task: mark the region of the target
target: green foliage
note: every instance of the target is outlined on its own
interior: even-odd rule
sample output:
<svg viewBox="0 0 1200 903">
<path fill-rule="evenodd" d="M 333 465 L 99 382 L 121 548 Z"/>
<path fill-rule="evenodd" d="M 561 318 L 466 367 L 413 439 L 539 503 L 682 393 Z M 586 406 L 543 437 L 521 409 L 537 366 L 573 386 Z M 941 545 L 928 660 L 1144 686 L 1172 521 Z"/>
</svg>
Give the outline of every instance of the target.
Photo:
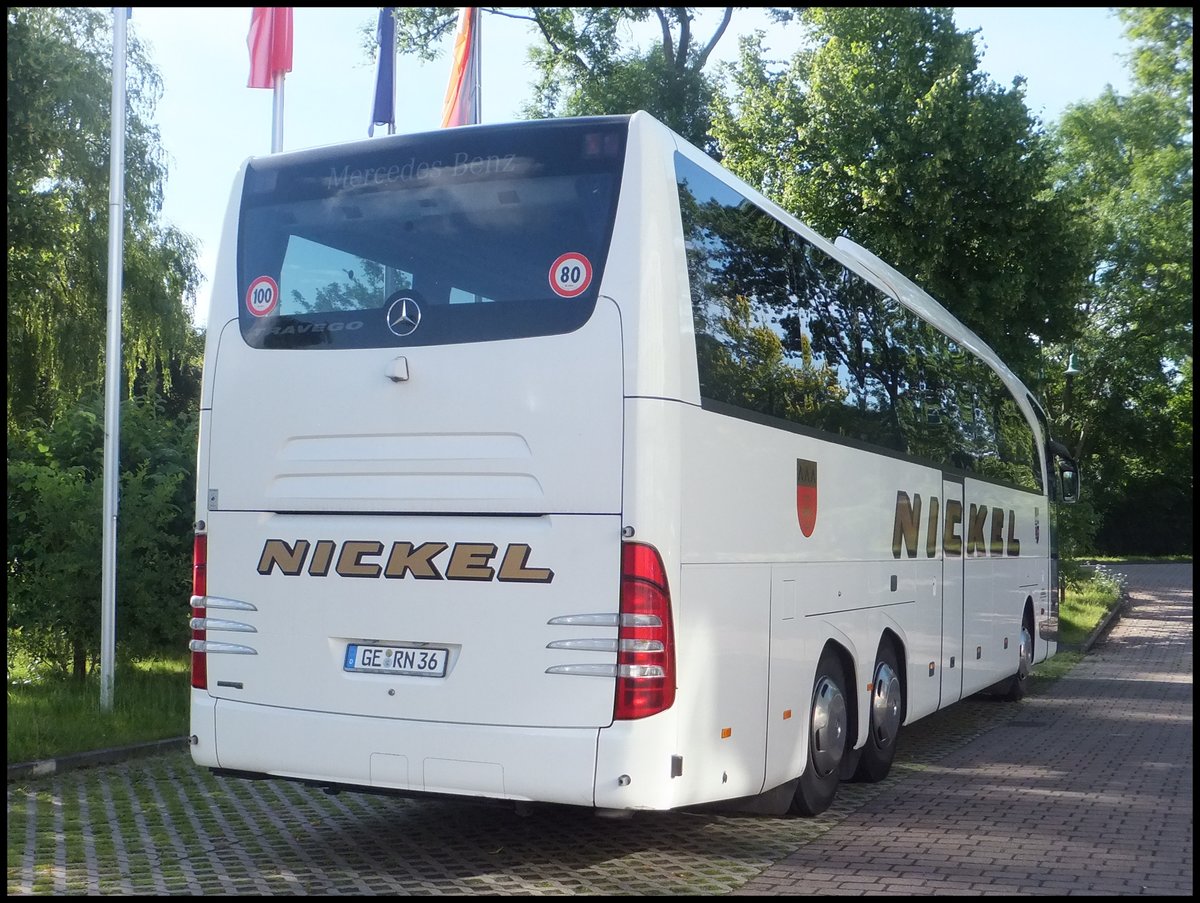
<svg viewBox="0 0 1200 903">
<path fill-rule="evenodd" d="M 482 12 L 527 20 L 540 40 L 530 51 L 530 60 L 537 74 L 533 99 L 524 113 L 532 117 L 626 114 L 641 110 L 649 112 L 698 146 L 709 146 L 710 108 L 715 87 L 704 71 L 711 54 L 728 29 L 735 8 L 726 7 L 711 31 L 698 36 L 693 30 L 699 8 L 519 8 L 519 12 L 485 8 Z M 397 49 L 399 54 L 413 54 L 426 61 L 437 56 L 440 43 L 455 27 L 457 8 L 397 8 Z M 630 25 L 655 24 L 661 36 L 646 50 L 629 44 Z M 774 12 L 779 21 L 791 20 L 790 12 Z M 374 26 L 369 40 L 364 32 L 364 43 L 370 49 Z"/>
<path fill-rule="evenodd" d="M 98 655 L 102 578 L 104 413 L 101 399 L 106 357 L 112 66 L 111 15 L 94 8 L 8 8 L 8 73 L 8 439 L 7 628 L 10 670 L 14 653 L 31 657 L 44 672 L 81 676 Z M 159 222 L 166 165 L 152 116 L 162 86 L 135 38 L 128 43 L 124 215 L 122 353 L 125 389 L 141 398 L 125 402 L 122 410 L 116 570 L 118 651 L 125 656 L 160 648 L 176 650 L 185 642 L 194 478 L 195 430 L 202 338 L 191 326 L 190 310 L 199 278 L 193 240 Z"/>
<path fill-rule="evenodd" d="M 1077 583 L 1088 574 L 1082 559 L 1093 554 L 1097 532 L 1100 527 L 1100 520 L 1097 513 L 1094 490 L 1085 492 L 1075 505 L 1054 505 L 1055 532 L 1060 558 L 1060 570 L 1063 580 L 1069 583 Z"/>
<path fill-rule="evenodd" d="M 703 147 L 711 143 L 707 136 L 710 128 L 709 109 L 713 92 L 711 80 L 702 72 L 678 68 L 657 48 L 642 52 L 632 52 L 620 60 L 607 77 L 581 80 L 575 90 L 560 104 L 554 105 L 550 100 L 554 93 L 546 86 L 557 85 L 551 74 L 544 77 L 535 100 L 526 112 L 536 116 L 564 115 L 575 116 L 633 113 L 641 109 L 651 113 L 694 144 Z M 552 63 L 538 61 L 544 70 L 552 68 Z"/>
<path fill-rule="evenodd" d="M 441 42 L 453 32 L 457 22 L 458 8 L 397 7 L 394 11 L 396 26 L 395 30 L 397 51 L 400 55 L 412 54 L 427 62 L 438 57 Z M 363 28 L 364 47 L 373 55 L 378 49 L 376 34 L 376 22 L 372 21 Z"/>
<path fill-rule="evenodd" d="M 103 403 L 95 397 L 69 411 L 51 427 L 10 428 L 8 440 L 8 653 L 23 652 L 52 672 L 82 676 L 87 664 L 98 659 L 101 619 L 103 508 Z M 189 593 L 196 430 L 195 414 L 164 415 L 162 402 L 131 401 L 124 403 L 121 417 L 120 486 L 117 528 L 117 636 L 123 656 L 180 648 L 186 641 L 187 598 Z"/>
<path fill-rule="evenodd" d="M 92 8 L 8 8 L 7 13 L 8 105 L 7 410 L 9 418 L 23 425 L 52 421 L 101 384 L 104 372 L 107 307 L 108 213 L 111 121 L 111 16 Z M 125 192 L 123 362 L 127 386 L 149 370 L 169 389 L 170 361 L 189 342 L 191 304 L 199 278 L 193 239 L 158 224 L 166 167 L 152 115 L 162 86 L 136 40 L 130 40 L 128 56 Z"/>
<path fill-rule="evenodd" d="M 710 111 L 715 86 L 704 71 L 709 56 L 724 34 L 734 11 L 727 7 L 717 27 L 699 44 L 691 31 L 696 11 L 691 8 L 594 8 L 584 9 L 534 10 L 534 17 L 545 43 L 531 50 L 530 56 L 540 75 L 527 113 L 532 116 L 626 114 L 645 109 L 697 146 L 709 147 Z M 662 33 L 658 42 L 647 49 L 623 49 L 621 34 L 630 23 L 648 20 L 653 12 Z"/>
<path fill-rule="evenodd" d="M 1060 363 L 1073 353 L 1080 371 L 1068 384 L 1060 366 L 1048 367 L 1042 391 L 1053 414 L 1070 428 L 1063 438 L 1080 459 L 1101 520 L 1094 551 L 1158 554 L 1186 552 L 1192 548 L 1193 472 L 1192 433 L 1192 259 L 1193 255 L 1191 10 L 1180 8 L 1132 8 L 1119 11 L 1134 45 L 1134 88 L 1127 98 L 1109 90 L 1095 100 L 1069 108 L 1055 132 L 1062 150 L 1056 168 L 1056 182 L 1083 212 L 1078 228 L 1090 236 L 1092 277 L 1077 307 L 1078 328 L 1069 343 L 1049 346 L 1046 359 Z"/>
<path fill-rule="evenodd" d="M 1032 371 L 1037 355 L 1032 336 L 1066 336 L 1072 324 L 1072 304 L 1082 293 L 1086 270 L 1083 243 L 1070 228 L 1071 206 L 1050 190 L 1050 148 L 1025 106 L 1021 81 L 1006 90 L 991 82 L 980 69 L 972 34 L 957 31 L 946 8 L 806 8 L 800 16 L 811 37 L 810 47 L 796 54 L 785 69 L 776 70 L 763 59 L 762 34 L 742 40 L 740 61 L 727 72 L 728 84 L 714 114 L 713 130 L 727 166 L 827 237 L 846 233 L 915 280 L 990 344 L 1018 373 Z"/>
</svg>

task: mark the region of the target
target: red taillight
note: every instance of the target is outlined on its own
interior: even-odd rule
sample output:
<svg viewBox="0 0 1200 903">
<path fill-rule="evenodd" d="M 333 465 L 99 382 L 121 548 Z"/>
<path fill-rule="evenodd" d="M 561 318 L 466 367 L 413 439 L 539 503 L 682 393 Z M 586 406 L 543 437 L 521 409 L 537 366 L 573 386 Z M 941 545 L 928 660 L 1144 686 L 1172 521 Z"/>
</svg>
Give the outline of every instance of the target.
<svg viewBox="0 0 1200 903">
<path fill-rule="evenodd" d="M 207 593 L 207 534 L 196 534 L 194 540 L 194 551 L 192 599 L 203 600 Z M 191 656 L 191 687 L 199 689 L 207 689 L 207 669 L 206 652 L 196 649 L 197 642 L 193 642 Z M 207 638 L 204 630 L 192 629 L 192 640 L 201 643 Z M 191 618 L 205 618 L 206 608 L 192 606 Z"/>
<path fill-rule="evenodd" d="M 669 588 L 661 558 L 654 547 L 639 543 L 625 543 L 622 547 L 622 565 L 618 638 L 616 695 L 614 720 L 629 720 L 647 717 L 671 707 L 675 696 L 675 659 Z"/>
</svg>

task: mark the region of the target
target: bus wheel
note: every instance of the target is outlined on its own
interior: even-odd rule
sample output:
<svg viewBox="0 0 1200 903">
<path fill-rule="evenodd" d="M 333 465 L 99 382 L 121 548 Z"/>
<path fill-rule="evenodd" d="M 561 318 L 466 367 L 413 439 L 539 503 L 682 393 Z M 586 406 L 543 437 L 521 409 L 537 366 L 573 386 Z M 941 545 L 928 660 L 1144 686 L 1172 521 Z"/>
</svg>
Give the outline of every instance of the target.
<svg viewBox="0 0 1200 903">
<path fill-rule="evenodd" d="M 791 810 L 799 815 L 816 816 L 831 806 L 837 789 L 841 762 L 847 746 L 848 732 L 848 716 L 846 700 L 843 689 L 845 682 L 842 666 L 836 654 L 827 648 L 818 663 L 809 719 L 808 755 L 805 769 L 798 781 Z"/>
<path fill-rule="evenodd" d="M 873 672 L 869 730 L 854 777 L 856 781 L 876 782 L 884 780 L 889 773 L 896 751 L 904 711 L 903 690 L 897 657 L 893 643 L 885 639 L 880 646 Z"/>
<path fill-rule="evenodd" d="M 1030 613 L 1027 611 L 1023 618 L 1018 651 L 1018 671 L 1009 681 L 1005 687 L 1003 694 L 1004 698 L 1010 701 L 1018 701 L 1026 696 L 1028 684 L 1028 679 L 1033 663 L 1033 626 Z"/>
</svg>

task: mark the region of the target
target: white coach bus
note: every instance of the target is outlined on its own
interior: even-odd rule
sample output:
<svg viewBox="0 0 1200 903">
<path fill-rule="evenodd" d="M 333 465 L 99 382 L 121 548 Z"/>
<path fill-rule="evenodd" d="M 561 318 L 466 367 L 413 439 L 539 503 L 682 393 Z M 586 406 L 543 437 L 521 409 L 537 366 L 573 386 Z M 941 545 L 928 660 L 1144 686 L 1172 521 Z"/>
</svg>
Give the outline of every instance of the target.
<svg viewBox="0 0 1200 903">
<path fill-rule="evenodd" d="M 609 813 L 720 805 L 762 812 L 816 814 L 830 805 L 840 780 L 881 780 L 889 771 L 901 727 L 984 689 L 1020 696 L 1030 667 L 1055 652 L 1056 585 L 1051 506 L 1076 494 L 1074 464 L 1058 464 L 1039 404 L 991 350 L 918 287 L 851 241 L 826 241 L 645 113 L 624 116 L 463 127 L 249 159 L 234 184 L 212 297 L 206 345 L 199 450 L 192 635 L 191 748 L 195 762 L 231 775 L 294 779 L 330 787 L 569 804 Z"/>
</svg>

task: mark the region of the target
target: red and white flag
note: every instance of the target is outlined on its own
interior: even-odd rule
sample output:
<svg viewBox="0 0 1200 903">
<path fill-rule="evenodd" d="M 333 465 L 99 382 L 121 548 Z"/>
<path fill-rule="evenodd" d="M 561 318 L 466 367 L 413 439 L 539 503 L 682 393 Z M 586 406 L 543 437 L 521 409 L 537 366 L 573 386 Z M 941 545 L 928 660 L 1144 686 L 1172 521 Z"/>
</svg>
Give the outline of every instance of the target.
<svg viewBox="0 0 1200 903">
<path fill-rule="evenodd" d="M 250 71 L 248 88 L 275 88 L 275 76 L 292 71 L 293 27 L 293 8 L 252 8 L 251 24 L 247 40 L 250 56 Z"/>
<path fill-rule="evenodd" d="M 443 106 L 442 128 L 480 123 L 480 71 L 479 8 L 460 8 L 450 78 Z"/>
</svg>

